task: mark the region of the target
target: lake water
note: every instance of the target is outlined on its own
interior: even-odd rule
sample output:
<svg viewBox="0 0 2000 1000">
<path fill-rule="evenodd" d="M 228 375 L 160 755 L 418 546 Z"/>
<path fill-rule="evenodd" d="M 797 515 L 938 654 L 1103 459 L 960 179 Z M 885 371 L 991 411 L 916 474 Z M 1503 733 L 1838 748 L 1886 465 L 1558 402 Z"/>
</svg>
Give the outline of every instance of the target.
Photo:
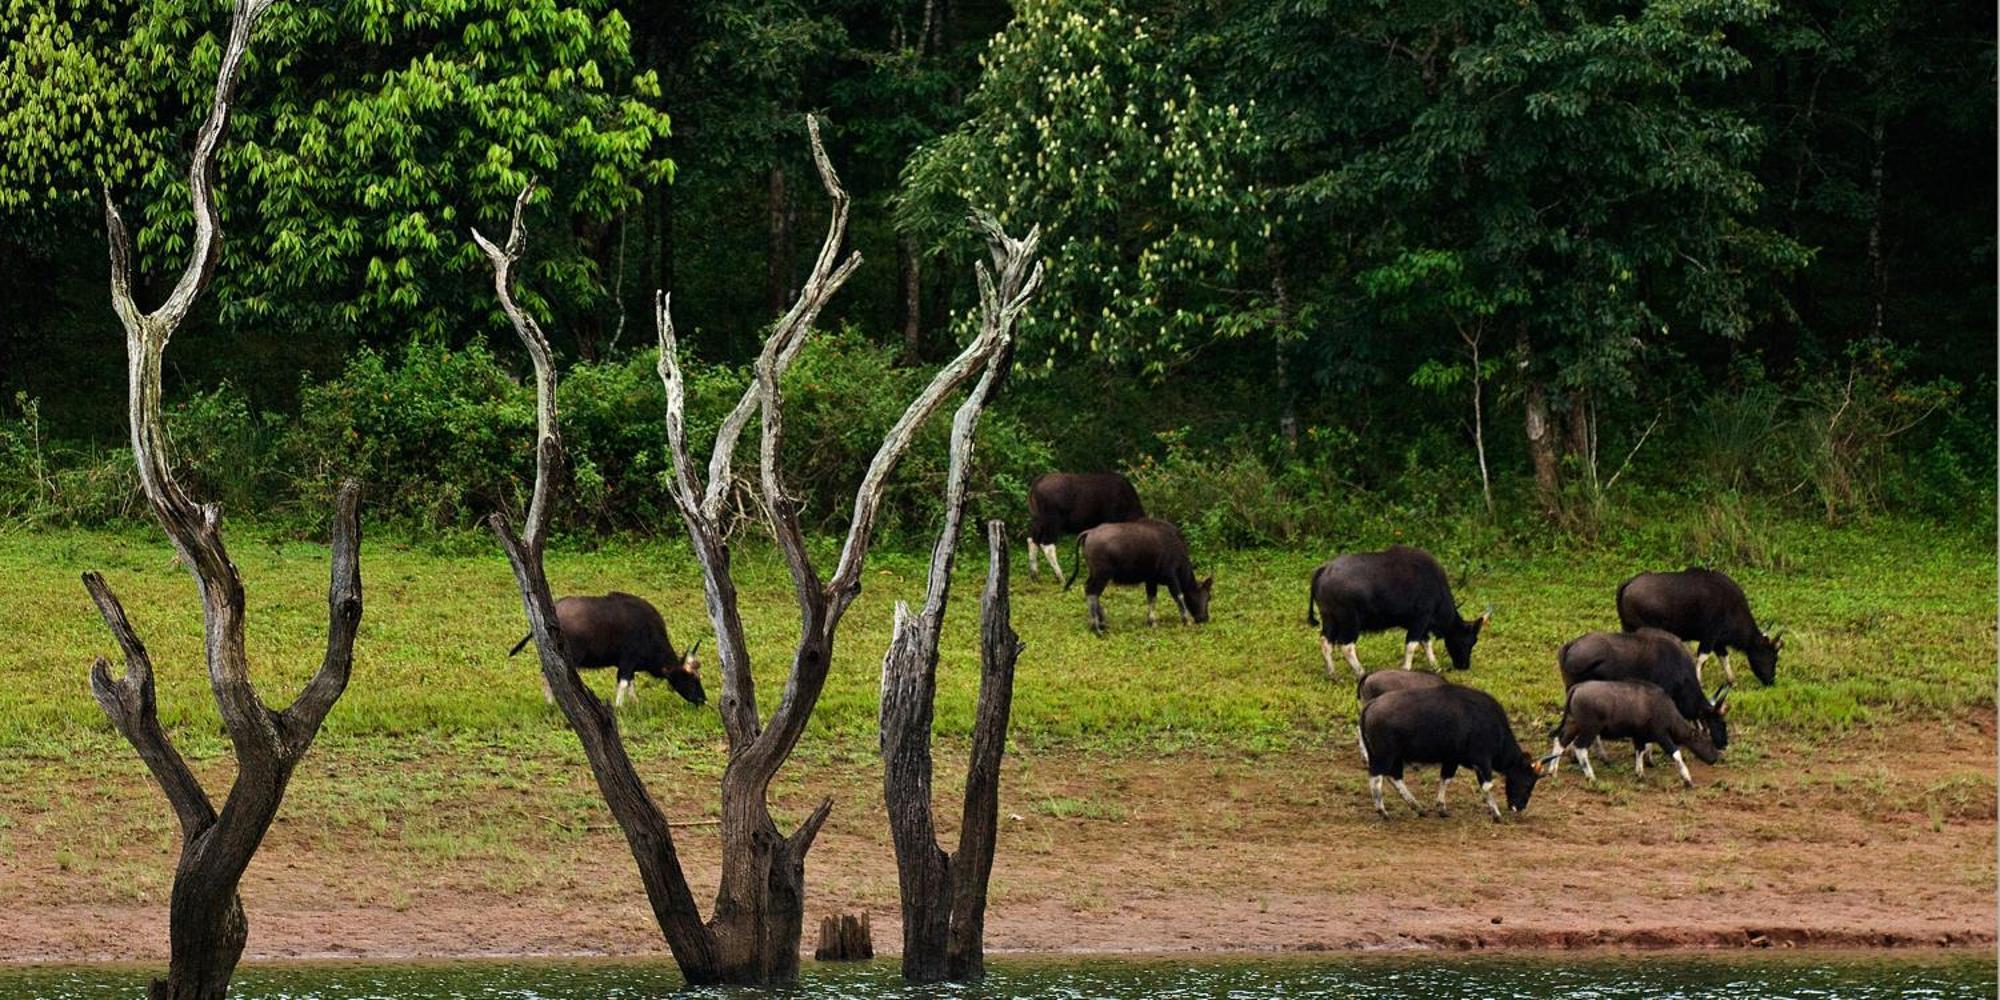
<svg viewBox="0 0 2000 1000">
<path fill-rule="evenodd" d="M 1993 998 L 1997 971 L 1992 956 L 1744 956 L 1706 957 L 1630 955 L 1575 959 L 1495 959 L 1431 956 L 1222 959 L 1127 959 L 997 958 L 984 984 L 913 989 L 901 985 L 893 961 L 854 965 L 807 965 L 798 986 L 780 990 L 698 991 L 760 996 L 870 1000 L 924 997 L 996 998 L 1031 997 L 1053 1000 L 1159 997 L 1177 1000 L 1255 998 L 1527 998 L 1728 1000 L 1922 998 Z M 252 965 L 241 969 L 231 996 L 252 1000 L 611 1000 L 663 996 L 682 989 L 672 964 L 631 961 L 492 961 L 376 965 L 321 963 Z M 45 1000 L 136 996 L 150 970 L 131 966 L 44 967 L 0 968 L 0 997 Z"/>
</svg>

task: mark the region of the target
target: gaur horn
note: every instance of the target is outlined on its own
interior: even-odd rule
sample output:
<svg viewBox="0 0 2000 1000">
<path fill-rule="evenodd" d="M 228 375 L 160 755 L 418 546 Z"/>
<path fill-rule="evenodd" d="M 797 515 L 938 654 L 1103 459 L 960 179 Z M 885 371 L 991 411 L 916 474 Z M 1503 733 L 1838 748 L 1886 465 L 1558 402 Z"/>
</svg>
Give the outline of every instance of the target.
<svg viewBox="0 0 2000 1000">
<path fill-rule="evenodd" d="M 1729 682 L 1725 682 L 1718 688 L 1716 693 L 1711 699 L 1711 703 L 1712 707 L 1720 707 L 1726 698 L 1732 686 Z"/>
<path fill-rule="evenodd" d="M 693 644 L 685 655 L 683 662 L 693 659 L 703 640 L 699 639 Z"/>
</svg>

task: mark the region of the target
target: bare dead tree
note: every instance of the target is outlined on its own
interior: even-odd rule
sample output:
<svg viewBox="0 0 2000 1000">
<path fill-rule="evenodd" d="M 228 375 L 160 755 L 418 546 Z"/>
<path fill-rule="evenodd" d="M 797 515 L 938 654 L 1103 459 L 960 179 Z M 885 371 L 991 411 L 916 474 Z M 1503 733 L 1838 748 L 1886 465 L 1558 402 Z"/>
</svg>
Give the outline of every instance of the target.
<svg viewBox="0 0 2000 1000">
<path fill-rule="evenodd" d="M 1007 238 L 992 219 L 975 220 L 986 233 L 999 280 L 979 267 L 983 336 L 992 329 L 1005 343 L 955 417 L 950 438 L 945 517 L 931 555 L 925 603 L 914 616 L 905 604 L 897 604 L 892 641 L 883 662 L 880 709 L 880 750 L 884 763 L 884 793 L 898 865 L 903 925 L 902 974 L 912 984 L 983 977 L 983 919 L 997 832 L 999 775 L 1010 714 L 1015 663 L 1023 647 L 1011 628 L 1005 524 L 988 522 L 989 570 L 982 606 L 981 678 L 957 851 L 947 854 L 937 843 L 933 815 L 931 735 L 938 651 L 962 521 L 977 421 L 999 388 L 1012 353 L 1011 326 L 1040 283 L 1042 271 L 1034 257 L 1039 230 L 1018 241 Z"/>
<path fill-rule="evenodd" d="M 189 176 L 195 232 L 188 263 L 163 305 L 147 313 L 133 300 L 132 240 L 107 189 L 105 196 L 113 305 L 127 336 L 129 433 L 141 488 L 165 532 L 198 584 L 203 606 L 206 659 L 210 684 L 238 766 L 237 776 L 220 813 L 158 722 L 152 659 L 105 579 L 93 571 L 82 580 L 124 655 L 125 673 L 115 678 L 106 659 L 98 657 L 90 675 L 94 697 L 148 767 L 177 815 L 182 844 L 170 899 L 168 975 L 151 983 L 149 996 L 174 1000 L 223 998 L 247 940 L 248 925 L 237 887 L 281 804 L 289 779 L 348 683 L 362 604 L 359 556 L 358 488 L 350 481 L 339 492 L 333 518 L 328 640 L 318 671 L 289 708 L 274 712 L 261 701 L 250 680 L 244 641 L 244 587 L 223 543 L 221 508 L 192 500 L 175 479 L 161 413 L 163 353 L 215 270 L 222 233 L 213 195 L 216 156 L 253 26 L 272 0 L 242 0 L 236 5 L 210 111 L 198 134 Z"/>
<path fill-rule="evenodd" d="M 511 272 L 525 245 L 521 216 L 531 191 L 517 199 L 511 232 L 504 247 L 473 234 L 494 267 L 496 292 L 536 366 L 537 472 L 529 513 L 520 538 L 498 514 L 490 519 L 514 568 L 551 692 L 583 744 L 599 786 L 630 845 L 667 944 L 689 983 L 763 984 L 795 978 L 803 918 L 803 861 L 833 804 L 826 799 L 789 834 L 780 832 L 768 808 L 768 787 L 800 739 L 827 678 L 837 624 L 859 592 L 862 569 L 887 479 L 923 423 L 1005 345 L 985 328 L 930 383 L 886 434 L 856 493 L 848 533 L 832 577 L 822 580 L 812 564 L 799 522 L 797 501 L 785 489 L 781 460 L 784 409 L 779 385 L 820 311 L 861 262 L 858 254 L 843 256 L 849 201 L 820 143 L 817 121 L 807 118 L 812 154 L 833 208 L 825 241 L 798 298 L 773 327 L 755 367 L 756 378 L 724 419 L 710 454 L 704 486 L 685 433 L 685 385 L 666 293 L 656 299 L 661 375 L 668 399 L 667 434 L 674 468 L 670 491 L 701 569 L 722 680 L 718 706 L 730 752 L 722 781 L 722 873 L 712 916 L 703 921 L 675 852 L 668 823 L 630 764 L 610 710 L 578 680 L 560 633 L 542 563 L 554 474 L 561 461 L 553 364 L 542 330 L 513 300 Z M 802 624 L 793 664 L 777 706 L 767 720 L 760 714 L 727 546 L 726 518 L 737 443 L 754 415 L 760 419 L 759 498 L 794 582 Z"/>
</svg>

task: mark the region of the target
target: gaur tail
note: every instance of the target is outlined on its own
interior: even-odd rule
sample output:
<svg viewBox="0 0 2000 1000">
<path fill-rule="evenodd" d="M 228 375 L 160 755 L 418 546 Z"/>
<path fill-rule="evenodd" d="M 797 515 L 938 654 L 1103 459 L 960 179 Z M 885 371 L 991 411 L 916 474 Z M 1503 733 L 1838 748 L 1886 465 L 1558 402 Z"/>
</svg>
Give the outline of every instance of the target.
<svg viewBox="0 0 2000 1000">
<path fill-rule="evenodd" d="M 533 638 L 532 630 L 511 649 L 508 655 L 511 657 L 519 653 Z"/>
<path fill-rule="evenodd" d="M 1570 714 L 1575 687 L 1566 690 L 1563 712 L 1556 726 L 1547 733 L 1550 738 L 1558 738 L 1565 727 Z"/>
<path fill-rule="evenodd" d="M 1083 564 L 1081 558 L 1081 546 L 1087 531 L 1077 533 L 1073 546 L 1073 555 L 1071 572 L 1062 589 L 1067 592 L 1077 579 L 1083 575 Z"/>
<path fill-rule="evenodd" d="M 1308 612 L 1306 621 L 1309 626 L 1317 627 L 1320 623 L 1316 615 L 1316 597 L 1317 585 L 1325 568 L 1323 564 L 1314 570 L 1309 587 L 1308 598 Z"/>
</svg>

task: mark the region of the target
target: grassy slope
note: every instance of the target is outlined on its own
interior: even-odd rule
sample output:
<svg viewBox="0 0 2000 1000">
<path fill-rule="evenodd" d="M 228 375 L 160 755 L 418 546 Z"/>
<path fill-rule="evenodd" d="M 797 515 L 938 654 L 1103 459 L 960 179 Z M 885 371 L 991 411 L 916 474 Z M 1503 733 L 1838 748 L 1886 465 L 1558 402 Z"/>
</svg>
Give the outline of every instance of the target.
<svg viewBox="0 0 2000 1000">
<path fill-rule="evenodd" d="M 1215 617 L 1207 627 L 1143 626 L 1143 596 L 1131 589 L 1106 596 L 1114 634 L 1100 641 L 1084 631 L 1081 593 L 1028 582 L 1016 550 L 1015 626 L 1029 645 L 1020 667 L 1014 729 L 1017 745 L 1126 751 L 1177 748 L 1235 751 L 1347 742 L 1352 687 L 1323 678 L 1315 634 L 1303 624 L 1307 575 L 1326 552 L 1242 551 L 1206 561 L 1217 577 Z M 1773 526 L 1790 559 L 1785 572 L 1736 571 L 1760 614 L 1791 629 L 1777 688 L 1759 689 L 1744 670 L 1736 711 L 1743 753 L 1779 742 L 1798 746 L 1884 715 L 1945 717 L 1994 705 L 1994 607 L 1990 540 L 1969 532 L 1887 522 L 1838 532 L 1801 524 Z M 369 543 L 363 561 L 367 604 L 354 683 L 328 722 L 327 744 L 388 749 L 416 733 L 440 742 L 572 754 L 573 740 L 541 699 L 531 659 L 505 656 L 524 630 L 517 597 L 498 551 L 446 556 L 389 543 Z M 88 660 L 113 648 L 76 578 L 85 568 L 105 571 L 160 666 L 161 713 L 195 757 L 221 749 L 199 666 L 200 627 L 192 583 L 156 535 L 54 531 L 0 535 L 0 603 L 9 624 L 0 633 L 0 756 L 53 756 L 115 748 L 115 738 L 86 690 Z M 1496 616 L 1464 679 L 1494 692 L 1515 716 L 1524 739 L 1555 720 L 1560 692 L 1552 657 L 1558 644 L 1590 628 L 1615 627 L 1614 586 L 1645 563 L 1602 549 L 1577 555 L 1485 554 L 1457 590 L 1469 609 L 1491 602 Z M 324 627 L 324 547 L 256 542 L 254 531 L 238 529 L 235 555 L 249 591 L 252 658 L 269 699 L 287 699 L 316 664 Z M 918 597 L 921 557 L 885 552 L 870 559 L 865 592 L 843 626 L 833 675 L 802 754 L 872 757 L 878 669 L 894 601 Z M 661 544 L 554 554 L 550 574 L 561 592 L 637 591 L 659 604 L 682 644 L 705 632 L 698 578 L 681 546 Z M 797 620 L 784 570 L 767 548 L 746 544 L 738 554 L 739 584 L 767 711 L 781 681 Z M 964 733 L 976 687 L 974 614 L 985 558 L 964 559 L 940 679 L 939 732 Z M 641 748 L 677 754 L 719 743 L 717 717 L 685 707 L 663 684 L 641 681 L 641 702 L 624 719 Z M 1364 638 L 1363 662 L 1387 666 L 1400 658 L 1400 633 Z M 607 693 L 612 679 L 599 671 L 591 681 Z"/>
</svg>

